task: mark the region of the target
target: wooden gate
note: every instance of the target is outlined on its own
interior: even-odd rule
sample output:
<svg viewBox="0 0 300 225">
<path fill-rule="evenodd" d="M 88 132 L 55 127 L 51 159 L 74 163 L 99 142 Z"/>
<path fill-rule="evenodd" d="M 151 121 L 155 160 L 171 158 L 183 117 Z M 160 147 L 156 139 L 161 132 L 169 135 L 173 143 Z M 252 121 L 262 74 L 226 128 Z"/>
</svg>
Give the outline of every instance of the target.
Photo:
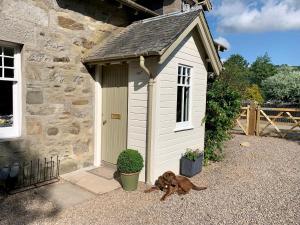
<svg viewBox="0 0 300 225">
<path fill-rule="evenodd" d="M 283 138 L 292 133 L 300 135 L 300 109 L 294 108 L 267 108 L 261 107 L 253 103 L 252 104 L 241 108 L 241 112 L 239 116 L 236 121 L 238 126 L 239 126 L 244 134 L 249 135 L 266 136 L 274 133 L 278 136 Z"/>
<path fill-rule="evenodd" d="M 296 131 L 296 128 L 300 128 L 300 118 L 295 114 L 300 112 L 300 109 L 288 108 L 262 108 L 258 107 L 257 110 L 259 114 L 259 116 L 257 122 L 257 134 L 263 136 L 268 134 L 269 133 L 265 131 L 270 127 L 273 128 L 280 137 L 284 138 L 289 133 Z M 266 123 L 262 123 L 265 119 Z M 259 128 L 262 127 L 262 129 Z"/>
<path fill-rule="evenodd" d="M 241 108 L 241 112 L 237 119 L 236 120 L 236 121 L 238 125 L 242 130 L 244 134 L 248 135 L 248 131 L 249 115 L 248 117 L 249 113 L 250 106 L 246 106 L 248 107 L 243 107 Z M 246 119 L 246 123 L 242 123 L 245 122 Z"/>
</svg>

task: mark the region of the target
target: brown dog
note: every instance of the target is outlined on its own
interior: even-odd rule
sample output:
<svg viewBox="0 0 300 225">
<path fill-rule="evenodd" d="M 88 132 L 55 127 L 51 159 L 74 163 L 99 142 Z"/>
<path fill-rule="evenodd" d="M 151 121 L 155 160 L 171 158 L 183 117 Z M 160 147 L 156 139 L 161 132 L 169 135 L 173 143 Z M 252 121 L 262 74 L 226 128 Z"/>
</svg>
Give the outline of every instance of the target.
<svg viewBox="0 0 300 225">
<path fill-rule="evenodd" d="M 177 185 L 172 186 L 172 185 L 167 184 L 167 182 L 164 178 L 163 176 L 159 176 L 159 178 L 155 181 L 155 185 L 149 189 L 148 189 L 143 192 L 148 193 L 149 193 L 153 191 L 160 190 L 164 192 L 167 192 L 162 196 L 163 197 L 159 200 L 164 201 L 166 197 L 176 192 L 178 187 Z"/>
<path fill-rule="evenodd" d="M 163 178 L 163 176 L 159 176 L 157 180 L 155 182 L 154 186 L 149 189 L 144 191 L 145 193 L 149 193 L 153 191 L 160 190 L 164 192 L 166 192 L 168 188 L 168 186 Z"/>
<path fill-rule="evenodd" d="M 191 182 L 188 178 L 181 176 L 176 176 L 172 171 L 168 171 L 158 178 L 159 179 L 155 182 L 155 186 L 144 192 L 148 193 L 152 191 L 159 190 L 166 192 L 162 197 L 160 201 L 164 201 L 168 196 L 172 194 L 177 193 L 180 195 L 183 194 L 188 194 L 191 189 L 199 191 L 202 190 L 206 189 L 208 187 L 198 187 Z"/>
</svg>

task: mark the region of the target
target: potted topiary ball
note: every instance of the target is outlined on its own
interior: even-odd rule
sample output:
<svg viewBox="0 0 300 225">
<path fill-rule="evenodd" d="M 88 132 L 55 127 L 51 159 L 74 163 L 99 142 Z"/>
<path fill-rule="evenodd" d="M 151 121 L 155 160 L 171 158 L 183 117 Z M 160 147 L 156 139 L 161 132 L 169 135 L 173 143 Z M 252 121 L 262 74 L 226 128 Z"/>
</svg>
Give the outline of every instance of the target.
<svg viewBox="0 0 300 225">
<path fill-rule="evenodd" d="M 184 154 L 180 160 L 180 174 L 189 177 L 191 177 L 201 172 L 202 170 L 202 164 L 204 156 L 204 153 L 199 151 L 200 150 L 194 150 L 188 149 L 185 154 Z"/>
<path fill-rule="evenodd" d="M 138 180 L 140 171 L 141 171 L 144 165 L 143 163 L 143 159 L 141 155 L 138 151 L 130 149 L 129 149 L 122 151 L 119 156 L 117 162 L 117 166 L 118 170 L 120 173 L 121 181 L 123 189 L 127 191 L 133 191 L 137 189 Z"/>
</svg>

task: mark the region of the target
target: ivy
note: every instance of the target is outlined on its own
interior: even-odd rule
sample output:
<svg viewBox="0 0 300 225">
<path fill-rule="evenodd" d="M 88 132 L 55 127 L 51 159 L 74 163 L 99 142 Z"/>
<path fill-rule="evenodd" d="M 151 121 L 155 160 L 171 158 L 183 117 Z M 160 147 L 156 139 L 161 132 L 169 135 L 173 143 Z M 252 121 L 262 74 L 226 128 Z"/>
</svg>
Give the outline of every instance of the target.
<svg viewBox="0 0 300 225">
<path fill-rule="evenodd" d="M 207 103 L 206 116 L 204 120 L 206 124 L 205 143 L 205 160 L 219 161 L 222 157 L 222 149 L 224 141 L 228 140 L 230 136 L 228 132 L 234 126 L 234 122 L 236 118 L 240 112 L 241 102 L 241 97 L 239 93 L 229 86 L 221 81 L 217 80 L 209 85 L 207 95 Z"/>
</svg>

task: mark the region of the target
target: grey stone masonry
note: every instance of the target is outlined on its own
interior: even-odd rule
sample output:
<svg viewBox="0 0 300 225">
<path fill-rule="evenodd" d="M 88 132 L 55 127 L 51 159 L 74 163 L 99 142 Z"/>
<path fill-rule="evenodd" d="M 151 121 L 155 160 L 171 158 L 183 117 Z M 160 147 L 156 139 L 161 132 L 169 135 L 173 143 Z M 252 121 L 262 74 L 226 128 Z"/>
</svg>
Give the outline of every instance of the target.
<svg viewBox="0 0 300 225">
<path fill-rule="evenodd" d="M 75 0 L 0 0 L 0 41 L 17 43 L 21 46 L 22 64 L 22 103 L 23 107 L 22 114 L 22 134 L 20 138 L 0 141 L 0 167 L 13 162 L 27 160 L 37 157 L 48 157 L 60 155 L 62 172 L 72 171 L 93 164 L 94 152 L 93 128 L 94 120 L 94 83 L 93 74 L 88 72 L 81 60 L 84 54 L 95 45 L 99 44 L 111 35 L 119 32 L 130 23 L 129 19 L 135 16 L 126 8 L 120 9 L 114 1 L 99 1 L 89 0 L 85 1 Z"/>
</svg>

